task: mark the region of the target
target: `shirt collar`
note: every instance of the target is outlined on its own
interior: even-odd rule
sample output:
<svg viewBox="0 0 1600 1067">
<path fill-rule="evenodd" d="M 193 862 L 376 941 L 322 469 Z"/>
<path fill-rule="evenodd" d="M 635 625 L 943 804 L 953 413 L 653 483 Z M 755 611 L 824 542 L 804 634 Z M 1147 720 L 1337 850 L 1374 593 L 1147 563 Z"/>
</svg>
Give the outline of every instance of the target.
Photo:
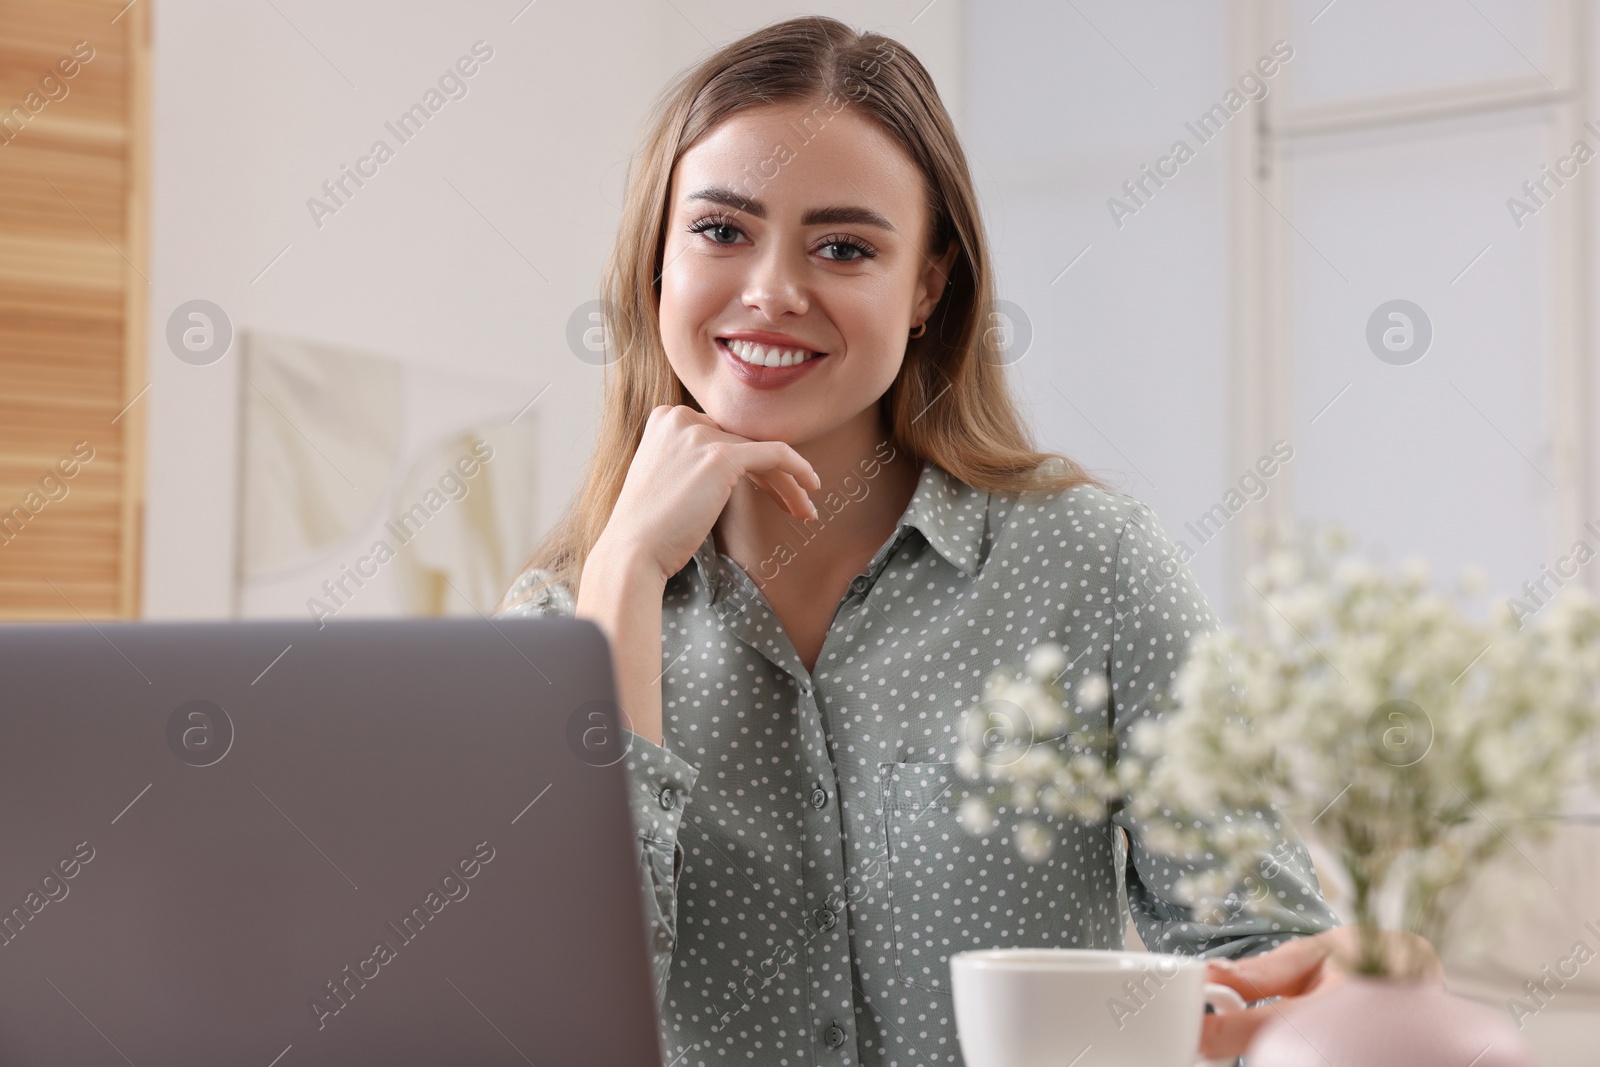
<svg viewBox="0 0 1600 1067">
<path fill-rule="evenodd" d="M 916 528 L 942 556 L 964 574 L 975 574 L 980 564 L 984 537 L 987 531 L 987 514 L 990 494 L 964 483 L 930 460 L 925 460 L 917 488 L 900 522 L 900 528 Z"/>
<path fill-rule="evenodd" d="M 893 540 L 898 540 L 906 529 L 916 529 L 941 556 L 966 575 L 975 574 L 980 564 L 984 538 L 987 531 L 990 494 L 966 484 L 930 460 L 924 460 L 916 489 L 899 522 Z M 713 533 L 709 531 L 693 558 L 700 571 L 702 580 L 715 598 L 718 594 L 722 571 Z"/>
</svg>

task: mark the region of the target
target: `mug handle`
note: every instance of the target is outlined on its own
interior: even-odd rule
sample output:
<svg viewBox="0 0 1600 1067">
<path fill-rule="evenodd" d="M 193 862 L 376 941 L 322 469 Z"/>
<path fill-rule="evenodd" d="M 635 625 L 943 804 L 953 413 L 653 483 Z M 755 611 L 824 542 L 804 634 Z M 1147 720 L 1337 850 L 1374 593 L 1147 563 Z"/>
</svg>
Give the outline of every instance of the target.
<svg viewBox="0 0 1600 1067">
<path fill-rule="evenodd" d="M 1230 987 L 1215 983 L 1205 983 L 1203 987 L 1203 996 L 1205 1004 L 1212 1006 L 1217 1013 L 1224 1013 L 1245 1010 L 1246 1002 L 1240 994 Z M 1194 1067 L 1233 1067 L 1237 1062 L 1238 1056 L 1207 1060 L 1203 1059 L 1196 1061 Z"/>
</svg>

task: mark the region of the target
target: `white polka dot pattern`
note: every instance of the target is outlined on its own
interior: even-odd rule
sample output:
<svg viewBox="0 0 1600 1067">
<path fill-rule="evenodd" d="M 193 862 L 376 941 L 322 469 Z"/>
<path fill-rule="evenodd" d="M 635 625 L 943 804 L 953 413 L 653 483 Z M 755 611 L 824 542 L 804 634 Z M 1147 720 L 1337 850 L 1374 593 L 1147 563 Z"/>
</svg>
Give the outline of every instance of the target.
<svg viewBox="0 0 1600 1067">
<path fill-rule="evenodd" d="M 634 736 L 627 761 L 642 849 L 642 892 L 652 934 L 664 1051 L 679 1064 L 959 1064 L 947 962 L 953 952 L 985 946 L 1122 947 L 1126 906 L 1147 945 L 1160 952 L 1238 956 L 1335 925 L 1299 840 L 1272 811 L 1267 818 L 1285 837 L 1272 851 L 1269 912 L 1202 928 L 1170 894 L 1179 875 L 1204 866 L 1204 856 L 1178 862 L 1143 848 L 1138 824 L 1121 811 L 1099 824 L 1036 814 L 1055 841 L 1047 859 L 1031 865 L 1021 857 L 1005 817 L 985 838 L 972 835 L 957 820 L 964 784 L 954 772 L 961 713 L 982 695 L 983 676 L 999 666 L 1018 667 L 1040 641 L 1059 642 L 1079 676 L 1098 670 L 1110 677 L 1112 726 L 1124 743 L 1135 721 L 1162 712 L 1191 636 L 1218 623 L 1187 567 L 1163 582 L 1154 567 L 1176 551 L 1147 504 L 1088 486 L 1011 500 L 974 489 L 928 462 L 900 524 L 838 607 L 813 674 L 808 674 L 756 584 L 707 537 L 691 563 L 668 582 L 663 599 L 663 747 Z M 571 614 L 572 594 L 559 586 L 505 614 Z M 670 809 L 658 801 L 663 787 L 677 795 Z M 1120 826 L 1133 844 L 1124 865 Z"/>
</svg>

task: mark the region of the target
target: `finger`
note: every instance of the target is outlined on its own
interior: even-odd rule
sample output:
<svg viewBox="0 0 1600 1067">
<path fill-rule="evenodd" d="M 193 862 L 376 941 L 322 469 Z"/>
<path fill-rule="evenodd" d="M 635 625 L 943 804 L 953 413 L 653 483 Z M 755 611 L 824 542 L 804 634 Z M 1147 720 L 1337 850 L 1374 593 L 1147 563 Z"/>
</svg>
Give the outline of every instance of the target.
<svg viewBox="0 0 1600 1067">
<path fill-rule="evenodd" d="M 717 443 L 724 446 L 726 451 L 739 457 L 738 461 L 746 468 L 753 470 L 786 469 L 815 488 L 820 488 L 820 480 L 811 466 L 793 447 L 782 441 L 748 438 L 727 431 L 703 414 L 682 407 L 683 416 L 691 423 L 690 430 L 703 444 Z"/>
<path fill-rule="evenodd" d="M 675 422 L 699 428 L 715 429 L 715 423 L 686 405 L 660 404 L 652 408 L 646 419 L 646 432 L 650 431 L 656 424 Z"/>
<path fill-rule="evenodd" d="M 760 472 L 746 471 L 744 477 L 755 485 L 776 504 L 787 511 L 792 511 L 792 507 L 789 501 L 785 499 L 782 493 Z"/>
<path fill-rule="evenodd" d="M 762 472 L 750 471 L 745 475 L 763 490 L 780 507 L 802 521 L 818 517 L 813 502 L 792 476 L 779 472 Z"/>
<path fill-rule="evenodd" d="M 816 518 L 816 511 L 809 497 L 792 476 L 780 470 L 772 469 L 759 465 L 755 467 L 746 466 L 752 458 L 749 454 L 729 448 L 735 439 L 731 438 L 722 444 L 721 457 L 741 478 L 747 479 L 765 493 L 783 510 L 802 520 Z"/>
<path fill-rule="evenodd" d="M 781 492 L 786 499 L 793 501 L 796 506 L 791 509 L 797 517 L 803 520 L 819 518 L 818 512 L 810 496 L 794 477 L 786 473 L 772 473 L 767 477 L 781 487 Z"/>
<path fill-rule="evenodd" d="M 1327 941 L 1311 937 L 1291 939 L 1266 952 L 1233 960 L 1209 960 L 1207 980 L 1226 985 L 1236 990 L 1248 1000 L 1259 1000 L 1269 996 L 1293 996 L 1302 993 L 1315 978 L 1328 956 L 1329 948 Z"/>
<path fill-rule="evenodd" d="M 777 441 L 754 441 L 722 430 L 707 418 L 692 429 L 702 443 L 719 445 L 721 453 L 739 470 L 769 492 L 780 506 L 802 520 L 817 518 L 817 510 L 802 485 L 820 489 L 821 481 L 814 468 L 790 445 Z"/>
<path fill-rule="evenodd" d="M 807 485 L 818 490 L 822 483 L 812 466 L 790 446 L 782 442 L 735 441 L 726 442 L 725 446 L 744 470 L 767 474 L 776 488 L 802 505 L 802 511 L 810 511 L 809 498 L 800 486 Z M 789 477 L 775 477 L 781 474 Z"/>
<path fill-rule="evenodd" d="M 745 438 L 724 430 L 707 416 L 685 409 L 686 414 L 699 424 L 700 429 L 710 432 L 702 438 L 734 445 L 761 446 L 756 453 L 759 458 L 745 461 L 748 469 L 770 469 L 776 467 L 789 472 L 799 484 L 808 485 L 813 491 L 821 488 L 820 477 L 810 463 L 791 446 L 781 441 L 770 441 Z"/>
<path fill-rule="evenodd" d="M 763 470 L 775 468 L 790 474 L 798 484 L 806 485 L 815 490 L 822 488 L 820 477 L 810 463 L 791 446 L 783 442 L 773 441 L 747 441 L 746 447 L 755 449 L 755 457 L 751 462 L 752 467 L 761 466 Z"/>
<path fill-rule="evenodd" d="M 1276 1003 L 1238 1011 L 1206 1014 L 1203 1019 L 1200 1044 L 1201 1057 L 1212 1059 L 1243 1055 L 1261 1027 L 1273 1019 L 1279 1009 Z"/>
<path fill-rule="evenodd" d="M 768 472 L 766 477 L 780 495 L 782 504 L 798 518 L 804 520 L 818 518 L 814 503 L 801 485 L 790 475 L 785 472 Z"/>
<path fill-rule="evenodd" d="M 1419 935 L 1408 931 L 1385 929 L 1383 933 L 1383 947 L 1391 973 L 1402 975 L 1415 975 L 1422 979 L 1441 984 L 1445 981 L 1443 966 L 1431 943 Z"/>
</svg>

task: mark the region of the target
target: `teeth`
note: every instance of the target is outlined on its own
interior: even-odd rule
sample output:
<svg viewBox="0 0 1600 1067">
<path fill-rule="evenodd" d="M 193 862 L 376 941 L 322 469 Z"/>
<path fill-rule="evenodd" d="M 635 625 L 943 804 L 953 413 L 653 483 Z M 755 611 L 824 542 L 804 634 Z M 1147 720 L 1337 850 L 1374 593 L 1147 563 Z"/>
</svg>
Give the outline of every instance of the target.
<svg viewBox="0 0 1600 1067">
<path fill-rule="evenodd" d="M 753 365 L 772 367 L 787 367 L 803 362 L 814 357 L 809 351 L 796 349 L 783 349 L 761 345 L 737 339 L 726 339 L 724 343 L 742 360 Z"/>
</svg>

